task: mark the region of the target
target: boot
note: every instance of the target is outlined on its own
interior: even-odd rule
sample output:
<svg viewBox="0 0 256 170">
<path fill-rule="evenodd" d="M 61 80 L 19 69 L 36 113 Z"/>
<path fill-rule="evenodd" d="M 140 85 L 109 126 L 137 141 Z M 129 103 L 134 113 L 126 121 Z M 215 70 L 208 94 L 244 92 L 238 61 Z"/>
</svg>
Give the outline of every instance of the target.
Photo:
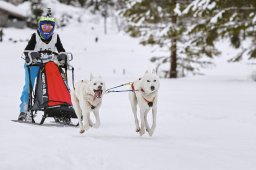
<svg viewBox="0 0 256 170">
<path fill-rule="evenodd" d="M 26 117 L 27 113 L 23 112 L 21 112 L 18 118 L 19 121 L 22 121 L 26 119 Z"/>
</svg>

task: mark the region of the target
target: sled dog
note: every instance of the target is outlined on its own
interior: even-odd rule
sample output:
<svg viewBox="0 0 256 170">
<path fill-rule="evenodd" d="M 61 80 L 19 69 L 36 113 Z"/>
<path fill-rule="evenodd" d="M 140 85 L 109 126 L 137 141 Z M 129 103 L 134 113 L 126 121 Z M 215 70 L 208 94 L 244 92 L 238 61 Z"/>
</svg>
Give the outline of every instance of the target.
<svg viewBox="0 0 256 170">
<path fill-rule="evenodd" d="M 93 127 L 97 128 L 100 126 L 100 122 L 99 111 L 102 101 L 102 98 L 105 91 L 105 83 L 103 79 L 99 76 L 100 77 L 95 77 L 91 74 L 89 82 L 88 80 L 82 80 L 76 83 L 74 89 L 71 90 L 71 100 L 76 114 L 78 118 L 80 130 L 80 133 L 83 133 L 91 127 Z M 90 114 L 92 112 L 93 112 L 95 117 L 95 124 L 91 121 Z"/>
<path fill-rule="evenodd" d="M 158 95 L 158 91 L 160 86 L 159 82 L 159 78 L 155 72 L 156 71 L 152 71 L 152 73 L 151 73 L 147 71 L 142 78 L 140 78 L 132 83 L 131 86 L 131 92 L 129 92 L 129 97 L 131 105 L 131 106 L 134 116 L 136 128 L 136 132 L 140 132 L 139 133 L 141 137 L 145 132 L 145 130 L 147 131 L 150 136 L 152 136 L 154 132 L 156 125 L 157 105 Z M 152 125 L 150 128 L 147 118 L 148 113 L 152 109 Z M 137 105 L 139 106 L 140 110 L 140 124 L 139 126 L 139 121 L 137 115 Z"/>
</svg>

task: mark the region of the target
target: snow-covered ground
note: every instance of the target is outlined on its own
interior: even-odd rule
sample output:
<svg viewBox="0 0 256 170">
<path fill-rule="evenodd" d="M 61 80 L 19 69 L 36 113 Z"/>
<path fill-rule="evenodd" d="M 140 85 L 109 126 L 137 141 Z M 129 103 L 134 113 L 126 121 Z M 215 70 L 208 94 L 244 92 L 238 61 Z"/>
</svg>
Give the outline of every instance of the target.
<svg viewBox="0 0 256 170">
<path fill-rule="evenodd" d="M 99 129 L 92 129 L 81 135 L 77 127 L 64 127 L 53 123 L 51 118 L 46 119 L 45 124 L 41 126 L 15 123 L 10 120 L 17 119 L 19 112 L 19 99 L 24 81 L 23 61 L 20 57 L 28 39 L 34 30 L 19 30 L 10 28 L 5 30 L 4 42 L 0 44 L 1 57 L 0 68 L 1 87 L 0 104 L 1 111 L 0 122 L 0 170 L 9 170 L 23 169 L 40 170 L 50 169 L 59 170 L 81 169 L 94 170 L 211 170 L 254 170 L 256 166 L 256 112 L 255 108 L 256 84 L 249 78 L 254 66 L 243 63 L 229 64 L 224 61 L 233 53 L 225 43 L 221 45 L 225 51 L 221 57 L 215 60 L 216 67 L 203 71 L 205 76 L 192 76 L 175 80 L 161 79 L 160 95 L 159 100 L 156 131 L 152 138 L 147 135 L 140 137 L 135 131 L 135 127 L 127 93 L 113 93 L 105 95 L 103 104 L 100 113 L 102 124 Z M 147 68 L 151 70 L 152 66 L 149 62 L 151 48 L 139 46 L 138 41 L 115 31 L 114 24 L 109 24 L 109 35 L 103 35 L 103 27 L 99 20 L 92 20 L 83 24 L 75 23 L 61 30 L 57 30 L 67 51 L 74 53 L 75 80 L 88 79 L 90 73 L 103 76 L 109 87 L 132 81 L 143 74 Z M 95 37 L 99 38 L 99 42 L 95 44 Z M 11 37 L 19 42 L 9 41 Z M 41 118 L 39 114 L 37 121 Z"/>
</svg>

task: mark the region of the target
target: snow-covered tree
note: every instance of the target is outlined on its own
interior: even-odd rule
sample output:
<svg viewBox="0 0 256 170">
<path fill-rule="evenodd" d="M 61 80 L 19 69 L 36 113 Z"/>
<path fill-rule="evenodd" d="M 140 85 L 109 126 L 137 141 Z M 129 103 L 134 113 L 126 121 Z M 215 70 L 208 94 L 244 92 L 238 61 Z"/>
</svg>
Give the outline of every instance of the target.
<svg viewBox="0 0 256 170">
<path fill-rule="evenodd" d="M 111 12 L 111 8 L 112 10 L 114 5 L 114 0 L 87 0 L 85 6 L 86 8 L 90 9 L 92 13 L 97 13 L 101 14 L 101 15 L 104 19 L 104 31 L 106 35 L 107 33 L 107 19 L 109 16 Z"/>
<path fill-rule="evenodd" d="M 162 70 L 166 73 L 166 77 L 175 78 L 180 76 L 184 76 L 188 71 L 194 73 L 199 73 L 198 70 L 201 67 L 210 64 L 210 61 L 204 60 L 204 56 L 212 57 L 212 54 L 217 54 L 216 49 L 205 46 L 205 44 L 197 42 L 193 42 L 194 38 L 187 35 L 187 33 L 190 29 L 190 26 L 193 21 L 188 17 L 181 16 L 181 11 L 186 7 L 189 1 L 169 0 L 135 0 L 137 1 L 131 0 L 127 2 L 127 9 L 122 11 L 123 16 L 127 17 L 129 25 L 127 28 L 127 33 L 128 31 L 132 37 L 141 37 L 141 44 L 146 45 L 152 45 L 161 50 L 162 51 L 168 51 L 162 54 L 164 55 L 159 55 L 152 57 L 151 61 L 157 63 L 157 70 L 164 62 L 169 64 L 169 70 Z"/>
<path fill-rule="evenodd" d="M 37 28 L 37 24 L 38 20 L 43 13 L 43 9 L 44 7 L 41 0 L 32 0 L 31 3 L 31 11 L 32 15 L 28 18 L 28 26 L 33 28 Z"/>
<path fill-rule="evenodd" d="M 199 20 L 193 26 L 189 33 L 190 36 L 201 34 L 205 34 L 205 38 L 198 37 L 194 40 L 206 44 L 213 47 L 215 42 L 226 38 L 230 39 L 230 42 L 233 47 L 239 49 L 239 52 L 232 57 L 229 61 L 240 61 L 244 57 L 251 59 L 256 57 L 256 32 L 255 28 L 256 24 L 256 1 L 248 0 L 224 0 L 194 0 L 182 13 L 187 16 L 191 16 L 193 20 Z"/>
</svg>

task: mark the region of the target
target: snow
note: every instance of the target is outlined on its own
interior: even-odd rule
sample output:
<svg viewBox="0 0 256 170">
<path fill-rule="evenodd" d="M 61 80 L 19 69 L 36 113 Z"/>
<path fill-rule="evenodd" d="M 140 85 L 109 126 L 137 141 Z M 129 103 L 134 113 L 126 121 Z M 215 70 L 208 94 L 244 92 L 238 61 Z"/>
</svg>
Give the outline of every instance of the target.
<svg viewBox="0 0 256 170">
<path fill-rule="evenodd" d="M 0 3 L 0 8 L 3 9 L 4 9 L 13 13 L 14 14 L 15 14 L 26 17 L 27 16 L 26 14 L 26 10 L 22 9 L 24 8 L 19 8 L 19 6 L 12 5 L 12 4 L 1 0 Z"/>
<path fill-rule="evenodd" d="M 256 21 L 256 16 L 255 16 L 252 21 L 254 24 Z"/>
<path fill-rule="evenodd" d="M 176 5 L 174 10 L 175 14 L 178 14 L 176 15 L 181 16 L 182 12 L 180 10 L 180 4 L 178 2 L 177 5 Z"/>
<path fill-rule="evenodd" d="M 212 18 L 211 17 L 210 23 L 217 23 L 220 17 L 221 19 L 222 17 L 222 15 L 227 11 L 223 10 L 218 13 Z"/>
<path fill-rule="evenodd" d="M 127 93 L 111 93 L 104 96 L 103 103 L 100 113 L 102 124 L 99 129 L 90 129 L 84 134 L 79 134 L 79 128 L 56 125 L 50 117 L 43 126 L 15 123 L 9 120 L 17 119 L 19 112 L 19 99 L 24 81 L 23 60 L 19 58 L 26 45 L 26 41 L 34 31 L 30 29 L 17 29 L 9 28 L 4 30 L 4 42 L 0 43 L 1 59 L 0 66 L 1 88 L 0 105 L 2 109 L 0 120 L 0 169 L 15 170 L 13 169 L 40 170 L 50 169 L 59 170 L 81 169 L 106 170 L 139 170 L 143 169 L 152 170 L 204 170 L 208 169 L 219 170 L 254 170 L 256 166 L 255 158 L 256 154 L 256 113 L 255 109 L 256 83 L 250 79 L 250 75 L 255 69 L 255 65 L 248 65 L 246 61 L 231 64 L 226 62 L 234 52 L 229 46 L 227 42 L 223 42 L 218 46 L 224 51 L 222 55 L 214 60 L 216 67 L 202 71 L 207 75 L 203 76 L 191 76 L 175 80 L 171 79 L 160 79 L 157 125 L 155 133 L 152 138 L 147 135 L 140 137 L 135 131 L 134 121 L 129 102 Z M 103 34 L 103 20 L 92 20 L 94 16 L 85 16 L 81 19 L 92 19 L 84 23 L 73 22 L 70 26 L 56 30 L 59 34 L 66 51 L 70 51 L 74 54 L 75 80 L 88 79 L 91 72 L 96 75 L 100 75 L 105 79 L 108 88 L 134 80 L 142 75 L 148 69 L 152 69 L 152 65 L 149 61 L 152 48 L 140 46 L 138 41 L 116 31 L 115 25 L 109 23 L 107 36 Z M 41 115 L 37 115 L 36 121 L 40 121 Z M 95 37 L 99 38 L 98 44 L 94 42 Z M 12 38 L 18 42 L 16 43 L 8 39 Z M 122 75 L 125 68 L 126 74 Z"/>
<path fill-rule="evenodd" d="M 45 7 L 44 10 L 44 12 L 46 12 L 48 7 L 50 7 L 52 11 L 52 15 L 57 18 L 62 18 L 60 17 L 64 15 L 68 15 L 72 14 L 73 19 L 75 19 L 77 20 L 84 11 L 83 9 L 79 8 L 75 8 L 71 6 L 68 6 L 59 2 L 56 0 L 46 0 L 42 1 L 42 2 Z M 48 5 L 49 4 L 51 5 Z"/>
<path fill-rule="evenodd" d="M 206 9 L 211 10 L 214 8 L 215 8 L 216 4 L 217 3 L 213 1 L 212 3 L 210 0 L 195 0 L 191 2 L 185 9 L 186 10 L 183 10 L 182 14 L 186 15 L 187 14 L 191 11 L 191 12 L 195 11 L 199 9 L 203 11 L 204 10 Z M 194 13 L 193 17 L 194 15 L 194 17 L 198 16 L 201 16 L 201 11 Z"/>
</svg>

